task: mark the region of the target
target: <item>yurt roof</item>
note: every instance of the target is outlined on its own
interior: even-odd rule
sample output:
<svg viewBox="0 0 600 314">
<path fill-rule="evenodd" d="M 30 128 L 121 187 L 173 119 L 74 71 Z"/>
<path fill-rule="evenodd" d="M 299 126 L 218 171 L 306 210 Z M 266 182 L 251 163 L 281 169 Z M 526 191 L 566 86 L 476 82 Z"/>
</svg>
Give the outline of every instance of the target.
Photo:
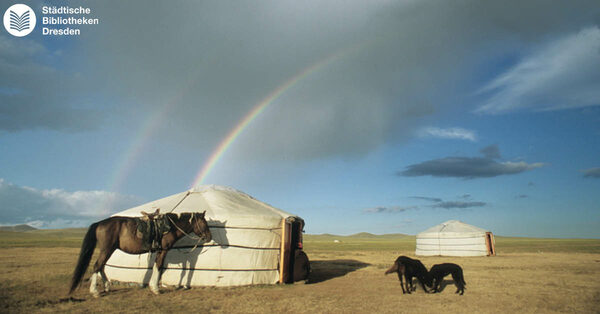
<svg viewBox="0 0 600 314">
<path fill-rule="evenodd" d="M 247 194 L 232 188 L 218 185 L 201 185 L 184 192 L 179 193 L 119 212 L 112 216 L 125 216 L 132 217 L 141 216 L 140 211 L 153 212 L 159 207 L 161 213 L 166 213 L 201 212 L 206 211 L 206 216 L 208 223 L 215 222 L 222 226 L 232 227 L 259 228 L 275 228 L 280 227 L 282 218 L 286 218 L 294 215 L 257 200 Z"/>
<path fill-rule="evenodd" d="M 423 236 L 429 234 L 456 234 L 479 233 L 483 233 L 487 232 L 487 230 L 471 225 L 465 223 L 457 220 L 450 220 L 443 223 L 434 226 L 416 235 L 419 236 Z"/>
</svg>

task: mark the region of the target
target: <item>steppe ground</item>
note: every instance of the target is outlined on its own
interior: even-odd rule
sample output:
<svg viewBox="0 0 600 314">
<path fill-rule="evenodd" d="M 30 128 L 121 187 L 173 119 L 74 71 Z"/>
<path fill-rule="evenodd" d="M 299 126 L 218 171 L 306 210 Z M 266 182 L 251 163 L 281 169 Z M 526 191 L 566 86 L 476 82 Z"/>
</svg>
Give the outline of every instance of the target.
<svg viewBox="0 0 600 314">
<path fill-rule="evenodd" d="M 185 289 L 165 288 L 160 296 L 153 296 L 148 289 L 116 284 L 110 293 L 97 299 L 89 295 L 87 281 L 71 299 L 67 298 L 67 286 L 76 261 L 84 230 L 70 230 L 15 232 L 0 232 L 0 312 L 14 313 L 25 312 L 92 312 L 199 313 L 204 312 L 243 313 L 432 313 L 436 312 L 463 313 L 550 313 L 555 312 L 600 313 L 600 240 L 507 238 L 497 237 L 496 244 L 498 255 L 494 257 L 419 257 L 427 267 L 443 262 L 452 262 L 462 265 L 467 284 L 464 296 L 455 295 L 455 288 L 449 276 L 444 282 L 445 289 L 439 294 L 427 294 L 419 287 L 412 295 L 403 295 L 397 277 L 393 275 L 384 276 L 384 272 L 399 255 L 414 256 L 414 237 L 398 235 L 374 236 L 367 234 L 345 237 L 325 235 L 305 236 L 305 249 L 312 263 L 311 283 L 305 284 L 256 286 L 224 288 L 212 287 Z"/>
</svg>

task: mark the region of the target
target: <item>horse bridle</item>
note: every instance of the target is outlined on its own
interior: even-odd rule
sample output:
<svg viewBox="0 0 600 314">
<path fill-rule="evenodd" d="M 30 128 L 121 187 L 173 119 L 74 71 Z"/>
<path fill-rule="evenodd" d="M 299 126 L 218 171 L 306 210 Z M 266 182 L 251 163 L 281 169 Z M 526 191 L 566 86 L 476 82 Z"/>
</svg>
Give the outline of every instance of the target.
<svg viewBox="0 0 600 314">
<path fill-rule="evenodd" d="M 197 241 L 195 245 L 188 253 L 190 253 L 194 251 L 198 246 L 200 242 L 204 239 L 204 236 L 194 236 L 189 234 L 183 230 L 167 215 L 167 217 L 176 228 L 180 231 L 187 237 L 191 239 L 196 240 L 197 238 Z M 196 227 L 200 230 L 198 219 L 196 216 L 196 213 L 191 213 L 192 217 L 192 219 L 195 219 Z"/>
</svg>

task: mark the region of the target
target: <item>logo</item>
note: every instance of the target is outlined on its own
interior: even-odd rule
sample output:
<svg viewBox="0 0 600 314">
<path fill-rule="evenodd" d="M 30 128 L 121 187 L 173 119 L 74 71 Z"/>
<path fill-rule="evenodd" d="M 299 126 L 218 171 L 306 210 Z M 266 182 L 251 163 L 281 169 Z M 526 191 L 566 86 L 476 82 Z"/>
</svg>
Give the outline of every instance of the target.
<svg viewBox="0 0 600 314">
<path fill-rule="evenodd" d="M 28 6 L 24 4 L 15 4 L 8 8 L 5 13 L 3 20 L 5 29 L 12 35 L 18 37 L 22 37 L 27 35 L 32 32 L 36 25 L 36 16 L 34 11 Z"/>
</svg>

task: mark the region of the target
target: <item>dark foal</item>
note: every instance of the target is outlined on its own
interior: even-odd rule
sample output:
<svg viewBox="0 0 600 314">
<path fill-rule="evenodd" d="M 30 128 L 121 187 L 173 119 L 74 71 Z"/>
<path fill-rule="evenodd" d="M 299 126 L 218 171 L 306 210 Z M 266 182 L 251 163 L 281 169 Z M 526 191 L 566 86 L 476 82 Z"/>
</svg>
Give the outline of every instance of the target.
<svg viewBox="0 0 600 314">
<path fill-rule="evenodd" d="M 456 293 L 460 293 L 460 295 L 463 295 L 466 283 L 464 279 L 463 272 L 462 268 L 459 265 L 451 263 L 435 264 L 429 272 L 429 276 L 433 279 L 433 292 L 439 292 L 440 286 L 443 279 L 447 275 L 451 274 L 457 289 Z"/>
<path fill-rule="evenodd" d="M 428 292 L 424 284 L 430 285 L 431 280 L 430 280 L 428 272 L 424 265 L 418 260 L 414 259 L 404 256 L 399 256 L 396 260 L 392 266 L 385 273 L 386 275 L 390 273 L 396 272 L 400 281 L 403 293 L 408 293 L 410 294 L 413 289 L 412 278 L 415 277 L 418 279 L 424 291 Z M 406 291 L 402 277 L 404 276 L 406 283 Z"/>
</svg>

